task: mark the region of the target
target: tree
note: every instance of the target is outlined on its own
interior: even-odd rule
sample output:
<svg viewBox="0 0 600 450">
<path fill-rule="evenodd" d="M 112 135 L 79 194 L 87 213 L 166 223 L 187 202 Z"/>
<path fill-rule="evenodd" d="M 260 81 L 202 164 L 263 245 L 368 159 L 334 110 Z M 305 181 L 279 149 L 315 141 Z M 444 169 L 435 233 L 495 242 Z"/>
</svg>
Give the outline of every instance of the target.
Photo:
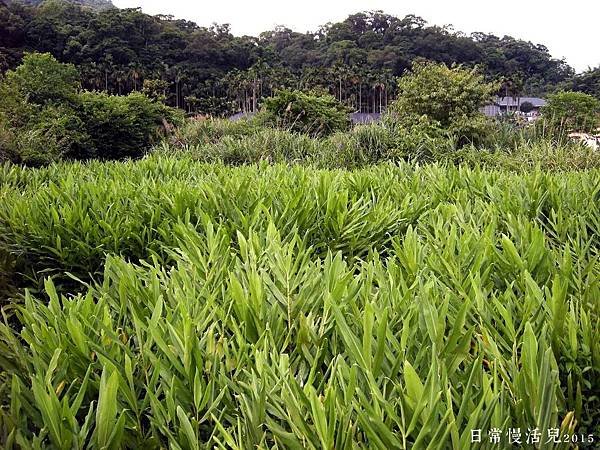
<svg viewBox="0 0 600 450">
<path fill-rule="evenodd" d="M 422 17 L 408 16 L 402 19 L 375 10 L 355 14 L 340 22 L 328 24 L 313 32 L 301 33 L 282 27 L 263 33 L 258 37 L 234 37 L 226 24 L 202 28 L 195 23 L 163 15 L 149 16 L 138 9 L 90 8 L 81 4 L 102 6 L 103 0 L 46 1 L 28 0 L 35 8 L 0 0 L 0 72 L 16 67 L 25 49 L 50 53 L 60 61 L 74 64 L 80 72 L 82 87 L 125 95 L 142 87 L 146 79 L 167 81 L 165 103 L 189 109 L 185 98 L 196 98 L 201 101 L 195 106 L 199 112 L 223 115 L 241 110 L 254 111 L 262 100 L 280 88 L 310 90 L 322 88 L 356 110 L 370 112 L 385 110 L 388 99 L 395 96 L 395 77 L 401 76 L 416 60 L 425 59 L 450 65 L 458 63 L 470 68 L 479 65 L 488 80 L 506 76 L 523 80 L 518 90 L 533 96 L 556 90 L 556 86 L 563 84 L 571 89 L 598 93 L 595 73 L 573 78 L 574 72 L 564 61 L 553 59 L 545 47 L 510 37 L 500 37 L 482 33 L 466 36 L 448 27 L 430 26 Z"/>
<path fill-rule="evenodd" d="M 520 106 L 520 111 L 526 114 L 534 110 L 535 107 L 534 106 L 531 102 L 525 101 Z"/>
<path fill-rule="evenodd" d="M 15 70 L 7 73 L 5 82 L 3 83 L 5 91 L 4 95 L 17 96 L 32 104 L 43 105 L 49 102 L 58 102 L 72 99 L 80 87 L 79 74 L 74 65 L 59 63 L 51 54 L 27 53 L 21 65 Z"/>
<path fill-rule="evenodd" d="M 580 91 L 592 95 L 600 100 L 600 67 L 595 68 L 587 70 L 587 71 L 576 76 L 571 80 L 572 89 L 575 91 Z"/>
<path fill-rule="evenodd" d="M 567 131 L 590 132 L 596 130 L 600 123 L 599 117 L 600 111 L 600 100 L 590 95 L 580 92 L 563 91 L 549 96 L 547 105 L 542 108 L 542 116 L 545 121 L 557 129 Z"/>
<path fill-rule="evenodd" d="M 142 92 L 148 97 L 156 101 L 163 102 L 166 100 L 166 92 L 170 84 L 163 80 L 155 79 L 145 79 L 143 85 Z"/>
<path fill-rule="evenodd" d="M 471 141 L 481 138 L 485 131 L 486 120 L 479 110 L 491 100 L 498 87 L 497 83 L 487 83 L 482 75 L 475 69 L 467 69 L 459 66 L 449 67 L 443 64 L 424 62 L 414 64 L 412 70 L 401 78 L 398 84 L 398 98 L 391 106 L 389 113 L 389 119 L 403 125 L 410 125 L 421 122 L 425 118 L 444 129 L 455 135 L 462 141 Z"/>
</svg>

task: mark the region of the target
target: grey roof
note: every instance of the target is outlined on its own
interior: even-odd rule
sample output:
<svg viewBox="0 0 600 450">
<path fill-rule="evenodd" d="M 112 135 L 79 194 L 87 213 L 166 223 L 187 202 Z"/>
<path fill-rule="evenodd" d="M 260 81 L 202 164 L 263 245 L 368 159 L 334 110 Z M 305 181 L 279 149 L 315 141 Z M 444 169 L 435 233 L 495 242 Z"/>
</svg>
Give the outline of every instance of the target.
<svg viewBox="0 0 600 450">
<path fill-rule="evenodd" d="M 254 112 L 239 112 L 229 117 L 230 122 L 231 121 L 237 121 L 253 117 L 256 113 Z"/>
<path fill-rule="evenodd" d="M 380 121 L 382 114 L 378 113 L 351 113 L 350 118 L 353 124 L 367 124 Z"/>
<path fill-rule="evenodd" d="M 546 101 L 544 99 L 535 97 L 512 97 L 498 97 L 495 102 L 497 105 L 507 107 L 517 107 L 525 103 L 531 103 L 534 107 L 539 108 L 546 105 Z"/>
</svg>

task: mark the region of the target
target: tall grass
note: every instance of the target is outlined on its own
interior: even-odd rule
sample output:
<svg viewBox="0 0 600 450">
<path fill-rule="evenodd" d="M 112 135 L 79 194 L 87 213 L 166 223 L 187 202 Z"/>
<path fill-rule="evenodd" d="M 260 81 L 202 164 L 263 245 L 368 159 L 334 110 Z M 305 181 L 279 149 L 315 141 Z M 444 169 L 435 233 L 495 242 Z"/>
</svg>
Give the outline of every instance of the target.
<svg viewBox="0 0 600 450">
<path fill-rule="evenodd" d="M 158 147 L 155 152 L 164 155 L 188 156 L 198 161 L 222 163 L 235 166 L 265 162 L 305 165 L 327 169 L 355 169 L 388 162 L 394 163 L 409 161 L 419 164 L 437 162 L 466 165 L 513 171 L 529 171 L 538 166 L 547 171 L 570 171 L 595 169 L 600 168 L 600 153 L 580 143 L 570 142 L 566 129 L 551 127 L 541 120 L 531 125 L 524 126 L 504 121 L 490 123 L 488 137 L 478 145 L 459 146 L 459 139 L 439 131 L 431 135 L 427 128 L 420 127 L 406 128 L 396 126 L 391 122 L 355 126 L 351 131 L 334 133 L 326 138 L 314 138 L 286 130 L 267 127 L 256 118 L 234 122 L 226 120 L 211 120 L 191 121 L 177 131 L 172 139 Z"/>
<path fill-rule="evenodd" d="M 388 165 L 350 172 L 264 164 L 236 168 L 156 155 L 142 161 L 127 163 L 62 164 L 35 171 L 5 165 L 0 171 L 0 249 L 12 259 L 11 269 L 22 274 L 21 286 L 37 287 L 3 308 L 4 322 L 0 327 L 0 440 L 4 448 L 328 448 L 471 448 L 471 429 L 560 428 L 562 433 L 599 434 L 600 412 L 600 266 L 598 260 L 600 171 L 551 175 L 536 169 L 524 175 L 449 166 Z M 544 444 L 537 448 L 569 448 L 569 444 Z"/>
</svg>

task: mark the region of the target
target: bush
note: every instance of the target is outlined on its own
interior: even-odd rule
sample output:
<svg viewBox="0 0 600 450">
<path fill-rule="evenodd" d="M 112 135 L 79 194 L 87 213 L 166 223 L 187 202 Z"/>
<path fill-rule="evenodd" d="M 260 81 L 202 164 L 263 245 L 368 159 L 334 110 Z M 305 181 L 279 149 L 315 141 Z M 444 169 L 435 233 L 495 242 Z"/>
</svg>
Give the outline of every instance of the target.
<svg viewBox="0 0 600 450">
<path fill-rule="evenodd" d="M 15 71 L 8 72 L 6 78 L 0 82 L 0 158 L 9 158 L 15 162 L 38 166 L 58 160 L 64 157 L 75 159 L 99 158 L 104 159 L 118 159 L 141 156 L 157 140 L 164 119 L 176 122 L 183 116 L 174 110 L 139 93 L 123 97 L 93 92 L 79 92 L 78 74 L 73 66 L 62 64 L 48 54 L 29 54 Z"/>
<path fill-rule="evenodd" d="M 558 146 L 549 140 L 540 140 L 536 141 L 525 141 L 513 147 L 486 149 L 466 147 L 454 153 L 446 154 L 441 160 L 445 159 L 455 164 L 467 164 L 471 166 L 497 170 L 503 170 L 519 172 L 528 172 L 538 169 L 548 172 L 561 172 L 588 171 L 600 168 L 600 153 L 589 147 L 578 143 L 570 143 L 564 146 Z"/>
<path fill-rule="evenodd" d="M 197 119 L 187 119 L 182 126 L 176 129 L 170 140 L 174 145 L 182 147 L 189 146 L 211 144 L 215 144 L 225 137 L 239 138 L 254 134 L 263 128 L 255 118 L 234 121 L 226 119 L 203 118 Z"/>
<path fill-rule="evenodd" d="M 14 70 L 8 72 L 0 90 L 3 96 L 0 103 L 14 99 L 25 99 L 29 104 L 42 105 L 52 103 L 70 101 L 75 97 L 80 86 L 78 70 L 71 64 L 64 64 L 59 62 L 50 53 L 28 53 L 24 57 L 21 65 Z"/>
<path fill-rule="evenodd" d="M 484 77 L 478 73 L 476 69 L 465 69 L 459 66 L 450 68 L 443 64 L 418 62 L 414 64 L 411 71 L 401 78 L 398 85 L 398 98 L 390 107 L 387 120 L 406 128 L 414 127 L 446 130 L 456 137 L 461 146 L 469 142 L 479 142 L 487 135 L 488 124 L 480 109 L 490 101 L 498 86 L 492 83 L 486 83 Z"/>
<path fill-rule="evenodd" d="M 531 102 L 525 101 L 520 106 L 520 111 L 526 114 L 534 110 L 535 108 L 533 104 Z"/>
<path fill-rule="evenodd" d="M 321 137 L 329 135 L 337 131 L 344 131 L 350 128 L 349 110 L 331 95 L 317 95 L 304 93 L 300 91 L 282 90 L 272 97 L 265 100 L 263 110 L 260 115 L 263 122 L 268 125 L 275 126 L 296 132 L 308 134 L 314 137 Z"/>
<path fill-rule="evenodd" d="M 346 168 L 359 167 L 388 160 L 395 161 L 403 158 L 404 154 L 398 150 L 399 145 L 397 132 L 382 124 L 370 124 L 366 125 L 358 125 L 349 132 L 339 132 L 332 135 L 324 142 L 318 158 L 319 164 L 325 167 L 342 167 Z"/>
<path fill-rule="evenodd" d="M 590 132 L 594 131 L 600 124 L 600 100 L 590 95 L 579 92 L 564 91 L 548 96 L 548 104 L 542 108 L 542 117 L 549 125 L 557 129 L 563 129 L 567 131 Z"/>
<path fill-rule="evenodd" d="M 225 136 L 217 143 L 194 147 L 192 154 L 195 159 L 208 162 L 220 161 L 230 165 L 241 165 L 257 163 L 261 161 L 267 161 L 271 163 L 294 163 L 303 162 L 310 163 L 318 152 L 320 142 L 304 135 L 283 130 L 265 128 L 252 134 L 239 137 L 234 135 Z"/>
<path fill-rule="evenodd" d="M 13 160 L 15 137 L 14 139 L 14 134 L 10 128 L 6 124 L 2 119 L 0 115 L 0 163 L 7 161 Z"/>
<path fill-rule="evenodd" d="M 74 146 L 67 156 L 76 159 L 96 158 L 101 159 L 113 159 L 134 158 L 142 156 L 158 138 L 163 119 L 177 120 L 174 110 L 152 100 L 140 93 L 133 93 L 127 96 L 114 96 L 103 93 L 89 92 L 83 92 L 79 97 L 78 111 L 89 139 L 83 145 Z"/>
<path fill-rule="evenodd" d="M 559 148 L 569 147 L 573 144 L 564 128 L 565 127 L 556 126 L 544 120 L 537 120 L 531 123 L 523 123 L 519 121 L 517 115 L 499 120 L 490 121 L 490 129 L 487 137 L 480 147 L 494 150 L 509 151 L 518 147 L 526 147 L 538 144 L 543 145 L 550 145 Z"/>
<path fill-rule="evenodd" d="M 6 160 L 38 167 L 57 161 L 64 157 L 68 150 L 77 145 L 81 145 L 88 139 L 81 120 L 70 107 L 56 105 L 48 105 L 40 110 L 36 115 L 31 117 L 30 122 L 26 127 L 12 127 L 4 121 L 0 121 L 0 161 Z"/>
</svg>

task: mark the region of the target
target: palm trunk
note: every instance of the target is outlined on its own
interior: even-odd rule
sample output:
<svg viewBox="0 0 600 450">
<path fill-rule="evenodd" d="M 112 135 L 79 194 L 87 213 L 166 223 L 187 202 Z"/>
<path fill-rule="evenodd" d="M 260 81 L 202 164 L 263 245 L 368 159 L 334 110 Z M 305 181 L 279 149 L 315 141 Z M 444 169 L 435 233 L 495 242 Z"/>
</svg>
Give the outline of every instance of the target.
<svg viewBox="0 0 600 450">
<path fill-rule="evenodd" d="M 359 113 L 362 113 L 362 83 L 360 83 L 359 86 Z"/>
</svg>

